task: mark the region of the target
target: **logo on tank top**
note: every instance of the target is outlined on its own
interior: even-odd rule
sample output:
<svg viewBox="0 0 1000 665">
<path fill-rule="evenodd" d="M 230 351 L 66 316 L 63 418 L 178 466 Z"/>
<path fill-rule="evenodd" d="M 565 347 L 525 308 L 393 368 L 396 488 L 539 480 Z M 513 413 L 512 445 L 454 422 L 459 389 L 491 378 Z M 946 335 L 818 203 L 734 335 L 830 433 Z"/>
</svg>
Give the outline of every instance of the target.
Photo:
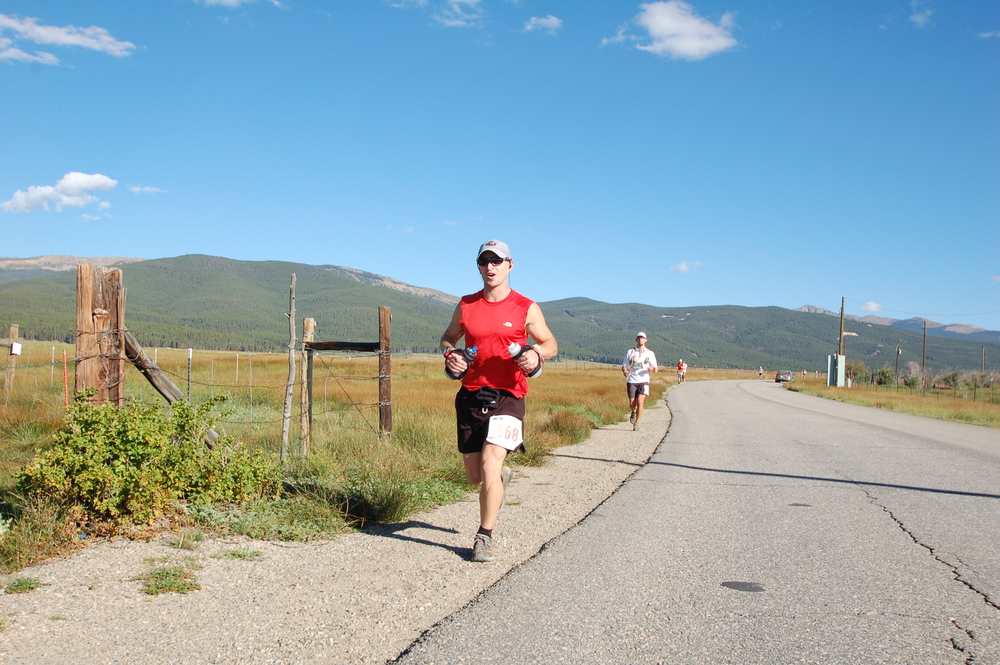
<svg viewBox="0 0 1000 665">
<path fill-rule="evenodd" d="M 503 326 L 508 327 L 512 327 L 512 323 L 510 322 L 505 322 L 504 321 Z"/>
</svg>

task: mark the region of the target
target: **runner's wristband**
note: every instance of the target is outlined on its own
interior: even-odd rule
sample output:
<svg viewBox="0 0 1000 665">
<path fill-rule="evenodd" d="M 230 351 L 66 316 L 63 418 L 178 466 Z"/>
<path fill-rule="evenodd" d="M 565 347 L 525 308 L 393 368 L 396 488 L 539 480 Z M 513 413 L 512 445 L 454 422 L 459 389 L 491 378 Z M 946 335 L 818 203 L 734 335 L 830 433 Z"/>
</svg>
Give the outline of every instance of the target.
<svg viewBox="0 0 1000 665">
<path fill-rule="evenodd" d="M 533 344 L 531 347 L 537 354 L 539 358 L 539 365 L 543 364 L 546 360 L 544 355 L 541 350 L 540 344 Z"/>
</svg>

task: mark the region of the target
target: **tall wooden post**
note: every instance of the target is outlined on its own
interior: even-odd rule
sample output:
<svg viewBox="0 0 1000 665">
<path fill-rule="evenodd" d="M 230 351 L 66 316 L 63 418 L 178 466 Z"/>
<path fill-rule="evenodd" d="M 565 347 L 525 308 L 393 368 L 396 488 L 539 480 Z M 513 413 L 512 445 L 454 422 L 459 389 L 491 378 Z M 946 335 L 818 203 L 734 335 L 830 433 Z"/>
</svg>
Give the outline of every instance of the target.
<svg viewBox="0 0 1000 665">
<path fill-rule="evenodd" d="M 844 338 L 845 328 L 844 324 L 845 314 L 845 297 L 842 297 L 842 302 L 840 316 L 840 330 L 838 346 L 838 354 L 842 356 L 846 355 Z"/>
<path fill-rule="evenodd" d="M 290 287 L 290 310 L 288 314 L 289 328 L 288 361 L 288 371 L 282 421 L 282 432 L 280 456 L 281 460 L 286 460 L 288 456 L 288 447 L 293 396 L 296 369 L 295 354 L 295 325 L 296 316 L 295 305 L 296 274 L 292 272 Z"/>
<path fill-rule="evenodd" d="M 922 354 L 921 370 L 922 382 L 922 386 L 924 393 L 926 390 L 926 346 L 927 338 L 926 329 L 927 331 L 926 319 L 923 323 L 923 331 Z"/>
<path fill-rule="evenodd" d="M 304 457 L 308 455 L 311 442 L 311 392 L 312 382 L 311 367 L 312 351 L 307 348 L 306 344 L 314 341 L 315 325 L 315 319 L 306 317 L 303 321 L 303 343 L 300 360 L 303 368 L 300 374 L 300 437 L 301 455 Z"/>
<path fill-rule="evenodd" d="M 390 308 L 385 306 L 379 306 L 379 408 L 380 436 L 391 436 L 393 428 L 392 420 L 391 391 L 391 321 Z"/>
<path fill-rule="evenodd" d="M 77 392 L 92 388 L 98 389 L 90 401 L 97 403 L 112 401 L 121 407 L 124 399 L 124 373 L 126 357 L 124 351 L 124 326 L 125 294 L 123 287 L 121 270 L 95 266 L 88 264 L 79 264 L 77 276 L 77 312 L 75 388 Z"/>
<path fill-rule="evenodd" d="M 17 357 L 14 353 L 14 346 L 17 342 L 19 331 L 19 324 L 11 324 L 9 327 L 9 345 L 10 345 L 5 372 L 5 400 L 9 398 L 13 385 L 16 366 L 16 361 Z"/>
</svg>

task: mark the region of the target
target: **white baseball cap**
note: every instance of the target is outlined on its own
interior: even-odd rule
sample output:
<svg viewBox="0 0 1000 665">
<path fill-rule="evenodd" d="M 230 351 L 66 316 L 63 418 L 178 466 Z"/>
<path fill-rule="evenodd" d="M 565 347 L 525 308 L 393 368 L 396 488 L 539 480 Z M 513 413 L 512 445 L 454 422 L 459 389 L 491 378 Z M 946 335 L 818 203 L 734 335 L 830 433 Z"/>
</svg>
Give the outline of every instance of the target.
<svg viewBox="0 0 1000 665">
<path fill-rule="evenodd" d="M 481 245 L 477 254 L 477 259 L 485 252 L 493 252 L 498 257 L 504 259 L 510 259 L 511 257 L 509 248 L 506 243 L 498 240 L 489 240 Z"/>
<path fill-rule="evenodd" d="M 641 330 L 636 336 L 637 340 L 639 338 L 647 338 L 647 336 L 645 332 L 641 332 Z"/>
</svg>

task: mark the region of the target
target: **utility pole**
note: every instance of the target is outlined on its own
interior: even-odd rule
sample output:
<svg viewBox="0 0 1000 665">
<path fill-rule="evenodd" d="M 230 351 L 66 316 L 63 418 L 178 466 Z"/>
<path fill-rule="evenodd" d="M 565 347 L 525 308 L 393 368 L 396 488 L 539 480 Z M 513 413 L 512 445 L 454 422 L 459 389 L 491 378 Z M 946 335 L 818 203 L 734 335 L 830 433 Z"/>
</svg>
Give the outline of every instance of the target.
<svg viewBox="0 0 1000 665">
<path fill-rule="evenodd" d="M 842 297 L 842 302 L 840 314 L 840 331 L 838 347 L 838 355 L 845 356 L 844 336 L 845 316 L 845 297 Z"/>
<path fill-rule="evenodd" d="M 926 330 L 926 320 L 923 321 L 923 340 L 922 351 L 921 375 L 923 391 L 926 391 L 926 343 L 927 339 Z"/>
</svg>

